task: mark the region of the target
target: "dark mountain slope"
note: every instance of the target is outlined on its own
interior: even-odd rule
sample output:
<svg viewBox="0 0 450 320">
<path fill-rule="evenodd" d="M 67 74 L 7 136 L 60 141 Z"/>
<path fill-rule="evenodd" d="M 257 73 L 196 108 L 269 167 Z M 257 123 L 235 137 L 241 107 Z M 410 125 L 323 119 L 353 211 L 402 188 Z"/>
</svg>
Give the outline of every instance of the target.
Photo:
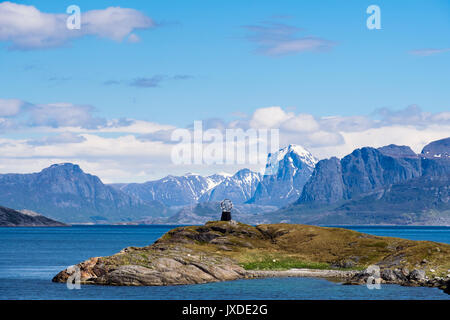
<svg viewBox="0 0 450 320">
<path fill-rule="evenodd" d="M 333 158 L 320 161 L 316 166 L 311 178 L 305 186 L 301 196 L 294 205 L 274 213 L 272 219 L 279 219 L 296 222 L 316 224 L 407 224 L 450 225 L 450 159 L 444 155 L 449 153 L 449 139 L 443 139 L 426 146 L 421 154 L 415 154 L 408 147 L 391 145 L 377 149 L 371 148 L 365 148 L 357 149 L 342 159 Z"/>
<path fill-rule="evenodd" d="M 126 194 L 109 186 L 104 185 L 98 177 L 84 173 L 78 165 L 66 163 L 53 165 L 38 173 L 26 174 L 6 174 L 0 175 L 0 203 L 5 206 L 13 207 L 19 210 L 27 209 L 43 213 L 46 216 L 65 222 L 110 222 L 135 220 L 142 217 L 164 215 L 167 209 L 160 203 L 156 202 L 147 203 L 138 198 Z"/>
<path fill-rule="evenodd" d="M 0 206 L 0 226 L 4 227 L 17 226 L 67 226 L 62 223 L 48 218 L 38 214 L 33 214 L 20 212 L 12 209 Z"/>
</svg>

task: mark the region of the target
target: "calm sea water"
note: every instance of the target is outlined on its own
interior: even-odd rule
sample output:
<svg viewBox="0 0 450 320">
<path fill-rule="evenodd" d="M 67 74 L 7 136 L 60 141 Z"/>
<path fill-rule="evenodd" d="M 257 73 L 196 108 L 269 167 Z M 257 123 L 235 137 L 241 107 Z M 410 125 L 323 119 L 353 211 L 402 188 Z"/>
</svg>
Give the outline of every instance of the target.
<svg viewBox="0 0 450 320">
<path fill-rule="evenodd" d="M 165 287 L 133 287 L 81 286 L 81 290 L 68 290 L 65 284 L 52 283 L 50 279 L 62 269 L 95 256 L 111 255 L 128 246 L 147 246 L 175 226 L 73 226 L 58 228 L 0 228 L 0 299 L 175 299 L 450 299 L 450 296 L 435 288 L 416 288 L 393 285 L 382 285 L 381 290 L 370 290 L 365 286 L 346 286 L 322 279 L 306 278 L 286 278 L 243 280 L 208 284 Z M 346 228 L 377 235 L 401 237 L 416 240 L 427 240 L 450 243 L 450 227 L 366 227 L 350 226 Z"/>
</svg>

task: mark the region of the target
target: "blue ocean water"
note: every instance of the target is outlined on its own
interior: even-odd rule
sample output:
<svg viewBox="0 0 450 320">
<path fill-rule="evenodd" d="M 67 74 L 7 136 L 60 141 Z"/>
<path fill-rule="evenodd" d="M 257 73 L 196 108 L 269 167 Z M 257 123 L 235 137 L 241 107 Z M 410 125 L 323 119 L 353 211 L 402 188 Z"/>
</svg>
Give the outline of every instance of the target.
<svg viewBox="0 0 450 320">
<path fill-rule="evenodd" d="M 144 246 L 149 245 L 174 226 L 73 226 L 57 228 L 0 228 L 0 299 L 165 299 L 280 299 L 450 299 L 450 296 L 435 288 L 427 288 L 403 287 L 395 285 L 382 285 L 380 290 L 370 290 L 365 286 L 346 286 L 322 279 L 308 278 L 285 278 L 242 280 L 208 284 L 165 287 L 127 287 L 93 286 L 83 285 L 80 290 L 69 290 L 65 284 L 51 283 L 52 277 L 66 267 L 96 256 L 111 255 L 128 246 Z M 427 240 L 450 243 L 450 227 L 386 227 L 348 226 L 347 228 L 376 235 L 400 237 L 416 240 Z"/>
</svg>

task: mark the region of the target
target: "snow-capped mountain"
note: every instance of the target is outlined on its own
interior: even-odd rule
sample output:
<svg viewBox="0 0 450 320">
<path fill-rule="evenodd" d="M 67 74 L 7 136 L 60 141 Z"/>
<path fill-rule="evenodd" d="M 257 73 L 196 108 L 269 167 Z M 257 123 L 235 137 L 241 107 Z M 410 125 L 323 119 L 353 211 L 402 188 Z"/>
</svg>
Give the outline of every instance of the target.
<svg viewBox="0 0 450 320">
<path fill-rule="evenodd" d="M 424 147 L 421 154 L 420 155 L 425 158 L 434 159 L 450 159 L 450 138 L 446 138 L 444 139 L 438 140 L 433 142 L 429 144 Z"/>
<path fill-rule="evenodd" d="M 221 174 L 216 174 L 205 177 L 195 174 L 189 173 L 182 176 L 174 176 L 170 175 L 162 179 L 143 183 L 134 183 L 122 185 L 116 185 L 121 191 L 138 196 L 141 199 L 145 201 L 151 201 L 156 200 L 161 202 L 168 206 L 176 206 L 187 205 L 197 203 L 199 199 L 202 195 L 222 182 L 228 176 Z"/>
<path fill-rule="evenodd" d="M 300 145 L 290 145 L 276 152 L 269 154 L 263 178 L 257 187 L 255 193 L 248 203 L 268 205 L 284 206 L 297 200 L 301 193 L 302 189 L 306 182 L 310 177 L 318 160 L 308 151 Z"/>
<path fill-rule="evenodd" d="M 295 158 L 298 159 L 306 166 L 314 169 L 315 165 L 318 161 L 310 152 L 300 145 L 295 145 L 291 144 L 287 147 L 283 148 L 278 151 L 273 153 L 269 153 L 266 166 L 264 175 L 276 175 L 279 173 L 279 169 L 280 165 L 287 156 L 288 162 L 294 162 L 294 157 L 291 155 L 295 155 Z M 297 166 L 293 165 L 294 170 L 297 170 Z"/>
<path fill-rule="evenodd" d="M 252 197 L 255 191 L 257 186 L 261 180 L 261 175 L 248 169 L 242 169 L 232 176 L 226 178 L 219 184 L 207 192 L 200 198 L 200 202 L 211 202 L 220 201 L 226 198 L 230 199 L 233 203 L 240 204 L 244 203 Z"/>
<path fill-rule="evenodd" d="M 113 185 L 115 188 L 146 201 L 159 201 L 170 207 L 175 206 L 191 205 L 196 203 L 211 202 L 217 202 L 227 198 L 237 204 L 250 203 L 260 205 L 283 206 L 297 200 L 301 193 L 303 186 L 309 178 L 318 160 L 309 151 L 298 145 L 289 145 L 289 146 L 269 155 L 266 166 L 264 176 L 248 169 L 242 169 L 233 175 L 223 174 L 216 174 L 205 177 L 200 175 L 190 173 L 183 176 L 168 176 L 159 180 L 142 183 L 121 184 Z"/>
</svg>

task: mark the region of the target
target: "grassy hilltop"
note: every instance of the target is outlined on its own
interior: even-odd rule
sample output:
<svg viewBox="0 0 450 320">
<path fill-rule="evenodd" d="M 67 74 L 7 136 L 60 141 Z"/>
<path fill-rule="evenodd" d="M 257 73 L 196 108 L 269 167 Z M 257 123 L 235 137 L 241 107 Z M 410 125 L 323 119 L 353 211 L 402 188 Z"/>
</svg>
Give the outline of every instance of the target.
<svg viewBox="0 0 450 320">
<path fill-rule="evenodd" d="M 263 269 L 282 270 L 292 268 L 318 268 L 363 269 L 370 265 L 375 264 L 385 267 L 406 267 L 412 269 L 426 265 L 428 269 L 434 269 L 436 275 L 445 276 L 450 268 L 450 245 L 428 241 L 415 241 L 397 238 L 375 236 L 341 228 L 332 228 L 290 224 L 276 224 L 260 225 L 255 227 L 239 223 L 232 225 L 226 222 L 210 222 L 203 226 L 180 227 L 167 232 L 157 243 L 182 243 L 186 247 L 206 254 L 226 256 L 236 261 L 246 269 Z"/>
</svg>

